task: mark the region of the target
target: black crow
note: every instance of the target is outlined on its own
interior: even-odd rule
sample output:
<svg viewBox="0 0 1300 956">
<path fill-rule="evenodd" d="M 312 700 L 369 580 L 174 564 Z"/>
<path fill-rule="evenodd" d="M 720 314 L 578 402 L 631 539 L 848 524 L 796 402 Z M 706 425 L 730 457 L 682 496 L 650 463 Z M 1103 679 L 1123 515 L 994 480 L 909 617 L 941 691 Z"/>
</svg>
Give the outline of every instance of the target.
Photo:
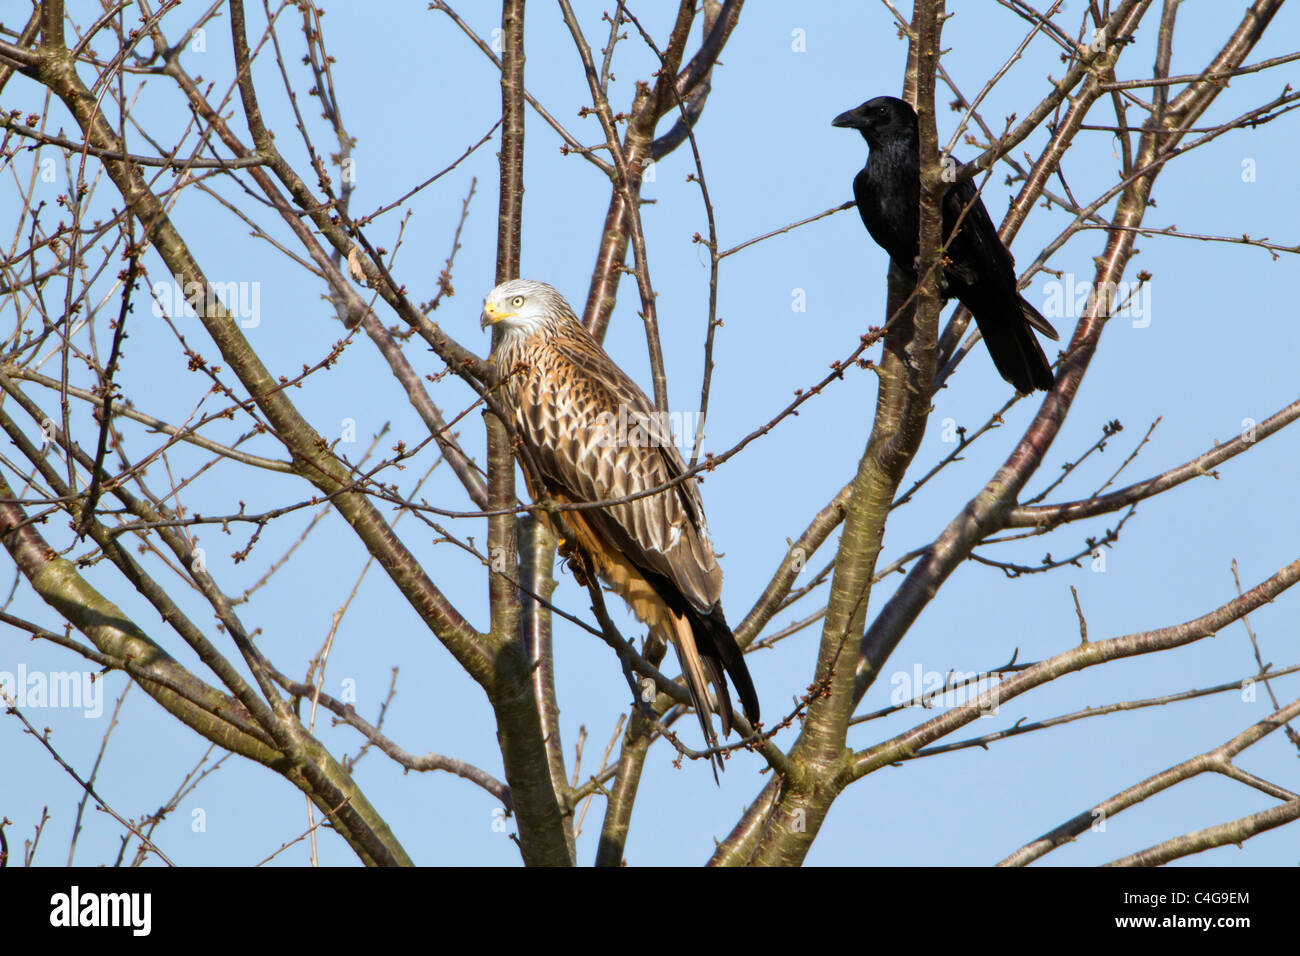
<svg viewBox="0 0 1300 956">
<path fill-rule="evenodd" d="M 938 287 L 946 298 L 956 297 L 971 311 L 1000 375 L 1022 393 L 1053 387 L 1051 368 L 1030 326 L 1055 340 L 1058 333 L 1018 292 L 1013 258 L 1002 243 L 973 182 L 969 180 L 948 188 L 942 199 L 943 229 L 946 245 Z M 857 209 L 871 237 L 887 251 L 896 266 L 915 281 L 918 249 L 920 187 L 917 115 L 908 102 L 882 95 L 836 117 L 833 126 L 859 130 L 870 146 L 866 164 L 853 181 Z M 952 229 L 966 210 L 955 236 Z"/>
</svg>

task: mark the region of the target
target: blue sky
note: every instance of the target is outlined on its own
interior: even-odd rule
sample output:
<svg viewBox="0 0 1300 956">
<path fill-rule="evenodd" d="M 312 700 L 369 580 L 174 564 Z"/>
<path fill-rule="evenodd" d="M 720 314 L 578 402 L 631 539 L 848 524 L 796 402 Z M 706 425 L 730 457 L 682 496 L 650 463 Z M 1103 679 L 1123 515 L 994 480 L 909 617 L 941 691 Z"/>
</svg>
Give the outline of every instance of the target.
<svg viewBox="0 0 1300 956">
<path fill-rule="evenodd" d="M 1041 660 L 1078 642 L 1073 584 L 1094 640 L 1179 623 L 1233 597 L 1232 560 L 1248 588 L 1296 557 L 1298 435 L 1286 430 L 1218 471 L 1141 505 L 1104 561 L 1011 580 L 994 567 L 963 563 L 914 626 L 862 707 L 874 711 L 908 674 L 987 670 L 1010 659 Z M 1234 436 L 1295 399 L 1295 261 L 1246 246 L 1144 237 L 1128 274 L 1151 272 L 1149 322 L 1114 318 L 1048 460 L 1027 491 L 1035 495 L 1118 418 L 1125 428 L 1047 499 L 1083 498 L 1108 478 L 1158 418 L 1160 423 L 1119 484 L 1156 474 Z M 1262 689 L 1253 703 L 1235 693 L 1091 720 L 877 772 L 839 797 L 807 861 L 811 864 L 986 865 L 1136 781 L 1220 744 L 1272 710 Z M 750 4 L 723 56 L 697 137 L 724 248 L 848 200 L 866 145 L 830 119 L 871 96 L 899 92 L 906 51 L 883 4 Z M 707 451 L 723 452 L 825 374 L 883 314 L 886 260 L 850 210 L 754 246 L 723 262 Z M 494 68 L 445 16 L 412 3 L 377 16 L 366 4 L 330 4 L 324 23 L 345 124 L 356 140 L 355 216 L 389 203 L 458 156 L 495 121 L 500 95 Z M 701 489 L 726 576 L 723 602 L 733 624 L 745 614 L 812 515 L 853 475 L 871 424 L 876 380 L 856 370 L 706 479 Z M 480 691 L 374 569 L 341 621 L 324 689 L 356 688 L 358 711 L 373 719 L 397 666 L 401 670 L 385 730 L 411 753 L 444 752 L 501 774 L 491 710 Z M 1158 179 L 1148 225 L 1295 243 L 1300 186 L 1294 174 L 1294 114 L 1255 130 L 1237 131 L 1172 162 Z M 368 227 L 371 243 L 397 250 L 393 270 L 416 302 L 432 298 L 470 180 L 478 179 L 453 272 L 456 292 L 432 316 L 465 346 L 487 351 L 477 323 L 482 296 L 494 282 L 497 171 L 494 139 L 447 176 Z M 186 191 L 175 219 L 210 278 L 260 283 L 261 322 L 246 334 L 277 375 L 319 360 L 342 334 L 318 283 L 210 198 Z M 708 256 L 690 237 L 708 230 L 686 147 L 659 163 L 643 211 L 673 410 L 697 409 L 708 296 Z M 521 273 L 551 283 L 582 309 L 608 197 L 608 183 L 529 111 Z M 157 842 L 177 862 L 254 864 L 306 828 L 304 798 L 274 773 L 231 757 L 157 831 Z M 674 769 L 672 751 L 657 744 L 648 761 L 625 855 L 632 865 L 702 863 L 767 779 L 757 755 L 733 756 L 718 788 L 702 762 Z M 520 859 L 485 792 L 446 774 L 407 774 L 374 752 L 357 765 L 356 777 L 417 863 L 511 865 Z M 1075 674 L 1011 702 L 954 739 L 1093 706 L 1223 683 L 1255 672 L 1251 642 L 1240 624 L 1190 647 Z M 364 566 L 366 554 L 333 514 L 239 614 L 282 670 L 301 675 Z M 136 688 L 128 694 L 98 777 L 101 795 L 129 817 L 157 808 L 207 747 Z M 1043 861 L 1048 865 L 1097 863 L 1270 806 L 1272 800 L 1235 782 L 1207 774 L 1124 813 Z M 363 338 L 292 396 L 323 436 L 356 422 L 353 460 L 386 422 L 381 451 L 426 435 L 377 353 Z M 629 699 L 617 660 L 591 635 L 559 622 L 554 647 L 564 743 L 569 756 L 585 726 L 584 773 L 593 769 Z M 37 862 L 64 863 L 78 789 L 10 716 L 0 723 L 11 849 L 51 810 Z M 1026 399 L 887 525 L 882 564 L 933 538 L 1001 464 L 1037 408 Z M 537 2 L 528 9 L 526 86 L 584 143 L 600 141 L 579 60 L 555 7 Z M 167 330 L 139 308 L 119 380 L 138 407 L 174 422 L 187 417 L 205 392 Z M 969 96 L 1021 41 L 1023 23 L 993 3 L 952 3 L 943 64 Z M 977 429 L 1011 394 L 979 345 L 940 394 L 908 483 L 947 454 L 943 422 Z M 246 562 L 232 561 L 250 531 L 199 529 L 211 572 L 228 594 L 250 588 L 305 530 L 311 509 L 271 524 Z M 186 489 L 186 506 L 206 515 L 275 507 L 307 496 L 302 484 L 223 463 Z M 486 593 L 479 564 L 408 517 L 396 526 L 433 579 L 477 626 L 487 627 Z M 809 684 L 819 631 L 816 626 L 748 658 L 766 715 L 782 713 Z M 98 719 L 67 708 L 28 711 L 76 769 L 88 772 L 124 676 L 110 674 Z M 1063 68 L 1053 45 L 1037 42 L 985 101 L 989 123 L 1031 110 Z M 1172 72 L 1197 72 L 1236 22 L 1241 4 L 1184 4 Z M 1090 199 L 1113 182 L 1119 161 L 1108 132 L 1082 132 L 1063 167 L 1073 194 Z M 1026 564 L 1076 551 L 1117 522 L 1117 514 L 979 553 Z M 648 391 L 650 377 L 634 284 L 625 281 L 606 347 Z M 84 573 L 184 663 L 197 660 L 105 562 Z M 1266 662 L 1293 664 L 1297 596 L 1289 594 L 1251 616 Z M 1279 94 L 1295 65 L 1236 79 L 1200 123 L 1211 126 Z M 272 59 L 256 65 L 263 106 L 281 149 L 304 171 L 308 166 Z M 1295 865 L 1294 827 L 1194 858 L 1213 865 Z M 190 119 L 177 93 L 154 80 L 136 108 L 140 122 L 167 143 Z M 70 655 L 11 631 L 0 642 L 0 670 L 79 668 Z M 1295 790 L 1295 749 L 1277 732 L 1242 756 L 1241 767 Z M 636 38 L 618 45 L 611 99 L 621 109 L 655 62 Z M 224 90 L 232 71 L 224 16 L 185 64 Z M 1036 208 L 1011 248 L 1023 268 L 1070 221 L 1060 210 Z M 1094 230 L 1073 238 L 1048 265 L 1085 282 L 1105 239 Z M 111 861 L 120 829 L 89 809 L 77 861 Z M 1248 61 L 1290 52 L 1300 13 L 1285 7 Z M 853 729 L 849 743 L 859 749 L 931 716 L 914 709 Z M 448 509 L 472 508 L 445 466 L 437 469 L 421 494 Z M 1143 75 L 1153 60 L 1154 14 L 1121 64 L 1121 78 Z M 289 19 L 280 34 L 299 95 L 311 84 Z M 357 751 L 358 735 L 321 717 L 317 730 L 336 756 Z M 450 376 L 430 388 L 449 415 L 470 404 L 471 392 Z M 58 617 L 21 587 L 9 610 L 54 628 Z M 586 813 L 578 854 L 591 861 L 604 807 L 598 798 Z M 603 4 L 577 3 L 592 48 L 604 46 Z M 496 4 L 461 4 L 463 16 L 485 37 L 497 23 Z M 588 617 L 586 594 L 562 571 L 556 603 Z M 39 108 L 35 87 L 16 77 L 5 90 L 5 108 Z M 1012 194 L 999 170 L 983 194 L 996 221 Z M 460 426 L 464 445 L 482 461 L 482 427 L 476 410 Z M 406 352 L 422 375 L 442 371 L 437 358 L 414 338 Z M 186 608 L 234 656 L 204 607 L 180 584 Z M 772 630 L 819 609 L 824 588 L 774 620 Z M 434 461 L 428 450 L 392 479 L 409 489 Z M 323 863 L 355 863 L 342 841 L 321 835 Z M 331 141 L 314 101 L 301 100 L 318 146 Z M 645 25 L 662 40 L 669 11 L 645 3 Z M 185 447 L 168 459 L 184 475 L 208 459 Z M 128 428 L 127 453 L 141 456 L 158 438 Z M 484 522 L 463 519 L 450 530 L 483 542 Z M 902 578 L 894 575 L 871 593 L 870 617 Z M 1053 277 L 1040 274 L 1025 294 L 1043 302 Z M 16 199 L 12 176 L 5 175 L 0 222 Z M 1274 684 L 1284 703 L 1300 688 L 1294 676 Z M 282 240 L 287 231 L 261 210 L 257 221 Z M 261 437 L 249 447 L 282 458 L 276 442 Z M 215 354 L 192 319 L 186 339 Z M 956 116 L 940 109 L 940 139 L 950 136 Z M 196 4 L 166 21 L 177 36 Z M 228 181 L 215 186 L 230 201 L 246 201 Z M 275 862 L 303 864 L 302 843 Z M 96 195 L 103 209 L 117 198 L 106 182 Z M 211 430 L 229 440 L 247 421 Z M 626 635 L 641 633 L 613 602 Z M 838 536 L 809 562 L 821 568 Z M 1015 153 L 1042 147 L 1038 133 Z M 68 538 L 57 519 L 46 534 Z"/>
</svg>

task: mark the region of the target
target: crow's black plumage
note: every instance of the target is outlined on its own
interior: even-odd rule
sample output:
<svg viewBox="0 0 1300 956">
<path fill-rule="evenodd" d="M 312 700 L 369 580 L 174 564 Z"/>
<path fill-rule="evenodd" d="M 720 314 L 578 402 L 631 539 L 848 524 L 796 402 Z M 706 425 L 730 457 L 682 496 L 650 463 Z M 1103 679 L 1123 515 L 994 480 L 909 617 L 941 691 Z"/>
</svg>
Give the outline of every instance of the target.
<svg viewBox="0 0 1300 956">
<path fill-rule="evenodd" d="M 1057 332 L 1018 292 L 1013 258 L 1002 243 L 972 181 L 967 180 L 946 190 L 942 203 L 945 250 L 939 287 L 943 296 L 957 298 L 970 309 L 1000 375 L 1021 392 L 1052 388 L 1053 379 L 1049 363 L 1030 326 L 1056 340 Z M 886 250 L 897 267 L 915 280 L 918 251 L 920 186 L 917 114 L 908 103 L 893 97 L 876 97 L 835 118 L 833 126 L 860 130 L 870 149 L 866 164 L 854 179 L 854 194 L 860 216 L 873 239 Z M 966 209 L 955 236 L 952 231 Z"/>
</svg>

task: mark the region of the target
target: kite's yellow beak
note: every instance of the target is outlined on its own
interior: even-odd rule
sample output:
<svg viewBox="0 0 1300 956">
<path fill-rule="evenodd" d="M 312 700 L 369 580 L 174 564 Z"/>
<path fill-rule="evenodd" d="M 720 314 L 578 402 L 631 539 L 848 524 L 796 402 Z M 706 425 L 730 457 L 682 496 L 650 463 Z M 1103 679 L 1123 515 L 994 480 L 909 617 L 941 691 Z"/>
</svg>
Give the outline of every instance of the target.
<svg viewBox="0 0 1300 956">
<path fill-rule="evenodd" d="M 480 326 L 482 330 L 504 319 L 511 317 L 515 313 L 503 313 L 498 310 L 491 301 L 485 303 L 481 317 Z"/>
</svg>

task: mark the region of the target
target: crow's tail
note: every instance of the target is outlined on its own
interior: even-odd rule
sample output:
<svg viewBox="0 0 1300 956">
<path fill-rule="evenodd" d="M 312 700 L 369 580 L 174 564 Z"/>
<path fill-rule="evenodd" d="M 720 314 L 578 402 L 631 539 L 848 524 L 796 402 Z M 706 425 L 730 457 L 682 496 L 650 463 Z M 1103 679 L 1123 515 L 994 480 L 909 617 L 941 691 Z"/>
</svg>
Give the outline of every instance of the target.
<svg viewBox="0 0 1300 956">
<path fill-rule="evenodd" d="M 1049 363 L 1031 328 L 1039 328 L 1052 337 L 1056 337 L 1055 329 L 1022 297 L 1017 297 L 1017 311 L 1009 315 L 1004 307 L 971 309 L 989 352 L 1000 375 L 1020 392 L 1027 393 L 1035 389 L 1050 390 L 1054 381 Z"/>
</svg>

